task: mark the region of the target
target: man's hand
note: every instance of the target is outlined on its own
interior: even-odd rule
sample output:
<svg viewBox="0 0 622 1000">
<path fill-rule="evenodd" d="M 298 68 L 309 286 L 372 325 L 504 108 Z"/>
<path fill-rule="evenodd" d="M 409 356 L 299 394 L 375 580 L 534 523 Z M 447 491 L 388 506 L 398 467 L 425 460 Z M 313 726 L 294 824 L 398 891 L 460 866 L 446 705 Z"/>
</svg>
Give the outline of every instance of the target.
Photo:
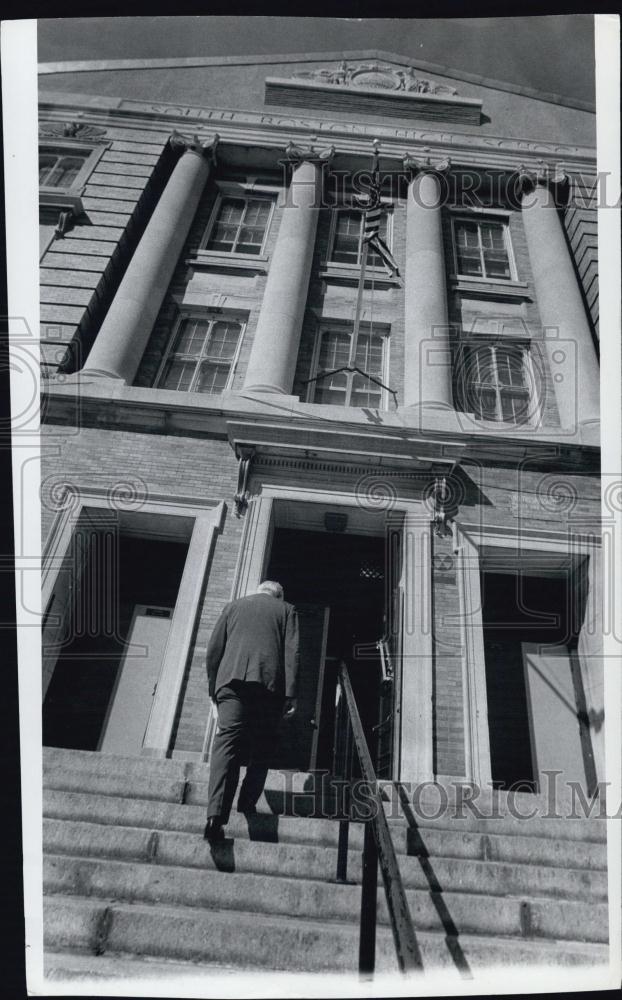
<svg viewBox="0 0 622 1000">
<path fill-rule="evenodd" d="M 296 712 L 297 706 L 297 702 L 295 698 L 285 698 L 285 700 L 283 712 L 283 716 L 286 718 L 292 717 Z"/>
</svg>

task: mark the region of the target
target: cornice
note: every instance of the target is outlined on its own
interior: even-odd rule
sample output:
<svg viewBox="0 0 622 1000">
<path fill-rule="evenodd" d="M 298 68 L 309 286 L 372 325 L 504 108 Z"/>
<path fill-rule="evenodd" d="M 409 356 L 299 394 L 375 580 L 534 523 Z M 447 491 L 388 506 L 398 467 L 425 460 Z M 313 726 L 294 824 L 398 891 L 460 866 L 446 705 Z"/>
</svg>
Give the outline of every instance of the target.
<svg viewBox="0 0 622 1000">
<path fill-rule="evenodd" d="M 99 101 L 96 109 L 84 95 L 64 94 L 41 96 L 40 112 L 66 118 L 68 111 L 91 123 L 102 123 L 109 127 L 145 128 L 145 122 L 153 132 L 168 132 L 177 127 L 186 132 L 207 127 L 218 130 L 221 148 L 228 143 L 285 149 L 294 139 L 307 138 L 312 142 L 336 146 L 337 153 L 369 157 L 371 137 L 382 140 L 382 157 L 402 162 L 405 143 L 412 152 L 425 158 L 431 153 L 440 158 L 450 157 L 454 166 L 484 166 L 502 170 L 515 169 L 519 165 L 532 166 L 534 159 L 567 166 L 571 169 L 596 170 L 595 148 L 541 140 L 463 133 L 450 129 L 414 128 L 381 124 L 332 120 L 323 116 L 243 111 L 172 104 L 140 102 L 121 99 L 107 101 L 104 108 Z"/>
<path fill-rule="evenodd" d="M 446 65 L 421 60 L 383 50 L 372 49 L 334 52 L 307 53 L 292 53 L 245 56 L 198 57 L 147 59 L 89 60 L 41 63 L 38 68 L 39 75 L 111 71 L 115 72 L 145 69 L 177 69 L 209 67 L 213 66 L 278 65 L 293 63 L 329 62 L 353 59 L 377 59 L 455 80 L 462 81 L 495 90 L 580 110 L 595 113 L 596 109 L 592 102 L 569 98 L 559 94 L 516 85 L 493 78 L 452 68 Z"/>
<path fill-rule="evenodd" d="M 64 377 L 62 382 L 47 383 L 42 406 L 43 421 L 68 428 L 71 435 L 78 426 L 112 427 L 142 433 L 228 440 L 242 446 L 262 448 L 271 452 L 304 455 L 356 456 L 356 460 L 375 466 L 398 467 L 417 461 L 421 465 L 468 457 L 481 462 L 539 460 L 540 456 L 550 459 L 552 448 L 557 456 L 550 464 L 557 470 L 591 462 L 598 458 L 599 448 L 583 438 L 580 432 L 573 436 L 556 435 L 554 431 L 525 434 L 494 434 L 461 424 L 459 413 L 437 411 L 421 420 L 409 410 L 382 411 L 380 422 L 370 423 L 367 410 L 354 409 L 346 414 L 342 407 L 320 407 L 300 402 L 295 396 L 266 398 L 234 392 L 215 398 L 195 394 L 197 398 L 180 401 L 178 394 L 167 391 L 141 388 L 83 374 Z"/>
</svg>

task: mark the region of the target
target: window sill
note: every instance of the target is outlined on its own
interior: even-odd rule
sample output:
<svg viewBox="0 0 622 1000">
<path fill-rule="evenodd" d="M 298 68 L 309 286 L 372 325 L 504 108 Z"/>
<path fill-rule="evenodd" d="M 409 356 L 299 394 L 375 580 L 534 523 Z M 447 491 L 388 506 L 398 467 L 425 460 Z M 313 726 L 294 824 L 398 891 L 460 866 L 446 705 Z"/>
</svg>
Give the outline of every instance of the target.
<svg viewBox="0 0 622 1000">
<path fill-rule="evenodd" d="M 524 300 L 531 300 L 528 283 L 519 281 L 489 278 L 482 278 L 450 275 L 450 283 L 453 291 L 472 293 L 482 296 L 495 298 L 502 297 Z"/>
<path fill-rule="evenodd" d="M 72 210 L 76 216 L 83 213 L 84 209 L 81 197 L 77 192 L 65 191 L 60 189 L 43 187 L 39 189 L 39 203 L 40 207 L 57 209 L 58 211 L 67 210 Z"/>
<path fill-rule="evenodd" d="M 212 251 L 200 250 L 186 259 L 186 264 L 194 267 L 211 268 L 215 270 L 235 272 L 243 272 L 259 274 L 267 274 L 269 258 L 263 255 L 253 256 L 230 254 L 224 254 Z"/>
<path fill-rule="evenodd" d="M 334 263 L 322 261 L 320 265 L 319 273 L 320 277 L 326 280 L 332 280 L 354 284 L 358 284 L 360 276 L 360 265 Z M 388 275 L 386 270 L 381 267 L 371 267 L 367 265 L 366 272 L 365 288 L 371 288 L 372 284 L 376 287 L 400 287 L 400 279 Z"/>
</svg>

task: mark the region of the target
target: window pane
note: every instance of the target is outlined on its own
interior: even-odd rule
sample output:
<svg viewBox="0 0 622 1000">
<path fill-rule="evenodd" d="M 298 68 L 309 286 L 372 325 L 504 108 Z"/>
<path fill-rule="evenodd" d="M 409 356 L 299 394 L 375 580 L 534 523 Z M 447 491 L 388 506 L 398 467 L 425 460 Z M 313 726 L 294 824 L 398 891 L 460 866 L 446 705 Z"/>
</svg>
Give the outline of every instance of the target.
<svg viewBox="0 0 622 1000">
<path fill-rule="evenodd" d="M 481 275 L 482 271 L 482 263 L 479 250 L 458 246 L 456 255 L 458 259 L 458 274 Z"/>
<path fill-rule="evenodd" d="M 510 279 L 511 275 L 508 256 L 505 251 L 500 252 L 484 250 L 484 259 L 486 276 L 493 278 L 505 278 Z"/>
<path fill-rule="evenodd" d="M 269 217 L 270 209 L 270 203 L 265 199 L 257 199 L 248 201 L 244 215 L 244 224 L 248 226 L 261 228 L 265 229 Z"/>
<path fill-rule="evenodd" d="M 206 248 L 222 252 L 231 252 L 235 241 L 244 210 L 245 204 L 243 199 L 224 198 L 221 203 L 216 224 L 213 229 Z"/>
<path fill-rule="evenodd" d="M 351 399 L 351 405 L 362 407 L 380 408 L 381 402 L 381 390 L 380 386 L 361 375 L 356 373 L 353 375 Z"/>
<path fill-rule="evenodd" d="M 483 388 L 475 389 L 474 395 L 476 402 L 474 409 L 476 414 L 480 419 L 493 420 L 497 419 L 496 408 L 496 393 L 493 389 Z"/>
<path fill-rule="evenodd" d="M 331 331 L 323 334 L 321 344 L 318 365 L 318 370 L 323 371 L 329 371 L 347 365 L 349 357 L 351 339 L 350 334 L 345 332 Z"/>
<path fill-rule="evenodd" d="M 377 335 L 370 336 L 370 334 L 364 333 L 359 333 L 356 355 L 356 366 L 360 368 L 365 372 L 379 378 L 382 376 L 383 342 L 381 337 Z"/>
<path fill-rule="evenodd" d="M 260 254 L 263 241 L 264 232 L 263 229 L 252 228 L 245 226 L 241 228 L 238 240 L 235 248 L 238 253 L 256 254 Z"/>
<path fill-rule="evenodd" d="M 523 352 L 518 348 L 499 347 L 497 350 L 497 362 L 499 378 L 499 384 L 509 386 L 524 386 L 525 382 L 525 378 L 523 362 Z"/>
<path fill-rule="evenodd" d="M 465 222 L 461 222 L 456 224 L 456 241 L 459 248 L 473 248 L 477 249 L 479 246 L 478 231 L 478 227 L 477 223 Z"/>
<path fill-rule="evenodd" d="M 347 374 L 344 372 L 338 374 L 328 376 L 315 383 L 314 403 L 318 403 L 345 406 L 346 402 L 347 378 Z"/>
<path fill-rule="evenodd" d="M 236 351 L 241 328 L 240 324 L 233 322 L 219 321 L 214 324 L 207 352 L 211 358 L 219 358 L 228 359 L 232 358 Z"/>
<path fill-rule="evenodd" d="M 55 162 L 47 174 L 43 182 L 47 186 L 62 188 L 69 188 L 76 178 L 86 160 L 85 156 L 60 156 L 54 158 Z"/>
<path fill-rule="evenodd" d="M 201 354 L 204 346 L 209 326 L 209 322 L 196 319 L 187 319 L 183 321 L 174 349 L 174 353 L 197 356 Z"/>
<path fill-rule="evenodd" d="M 191 362 L 172 360 L 167 365 L 163 377 L 160 382 L 160 387 L 184 391 L 188 391 L 195 371 L 196 365 Z"/>
<path fill-rule="evenodd" d="M 46 179 L 51 170 L 53 169 L 57 161 L 58 157 L 54 155 L 41 153 L 39 155 L 39 184 L 43 185 L 47 183 Z"/>
<path fill-rule="evenodd" d="M 501 390 L 500 395 L 503 420 L 517 424 L 525 423 L 528 419 L 529 413 L 529 395 L 525 392 L 521 393 L 515 391 Z"/>
<path fill-rule="evenodd" d="M 352 263 L 357 263 L 359 258 L 359 249 L 362 214 L 358 211 L 338 211 L 336 221 L 331 260 L 335 262 Z"/>
<path fill-rule="evenodd" d="M 200 370 L 198 383 L 196 387 L 196 391 L 207 394 L 220 394 L 226 386 L 229 374 L 230 368 L 229 364 L 207 362 L 203 362 Z"/>
</svg>

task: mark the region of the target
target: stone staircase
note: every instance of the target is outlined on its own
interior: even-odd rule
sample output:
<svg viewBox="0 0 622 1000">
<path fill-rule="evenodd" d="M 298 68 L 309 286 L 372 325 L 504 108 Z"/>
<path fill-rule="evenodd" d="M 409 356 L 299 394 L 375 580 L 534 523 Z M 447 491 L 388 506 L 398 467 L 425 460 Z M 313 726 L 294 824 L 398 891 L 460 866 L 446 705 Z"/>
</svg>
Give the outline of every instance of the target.
<svg viewBox="0 0 622 1000">
<path fill-rule="evenodd" d="M 44 753 L 44 902 L 45 974 L 49 980 L 196 975 L 245 970 L 356 973 L 363 825 L 351 823 L 347 878 L 358 884 L 335 884 L 338 822 L 312 816 L 313 798 L 301 793 L 302 775 L 294 776 L 298 815 L 291 815 L 291 799 L 272 776 L 255 818 L 233 813 L 224 844 L 211 847 L 203 841 L 208 769 L 206 765 L 45 748 Z M 508 814 L 496 818 L 455 817 L 451 808 L 441 818 L 429 819 L 392 807 L 389 821 L 426 970 L 444 969 L 459 978 L 494 966 L 573 967 L 606 964 L 608 925 L 605 824 L 598 819 L 536 819 L 526 822 Z M 377 971 L 398 970 L 383 890 L 378 893 Z"/>
</svg>

